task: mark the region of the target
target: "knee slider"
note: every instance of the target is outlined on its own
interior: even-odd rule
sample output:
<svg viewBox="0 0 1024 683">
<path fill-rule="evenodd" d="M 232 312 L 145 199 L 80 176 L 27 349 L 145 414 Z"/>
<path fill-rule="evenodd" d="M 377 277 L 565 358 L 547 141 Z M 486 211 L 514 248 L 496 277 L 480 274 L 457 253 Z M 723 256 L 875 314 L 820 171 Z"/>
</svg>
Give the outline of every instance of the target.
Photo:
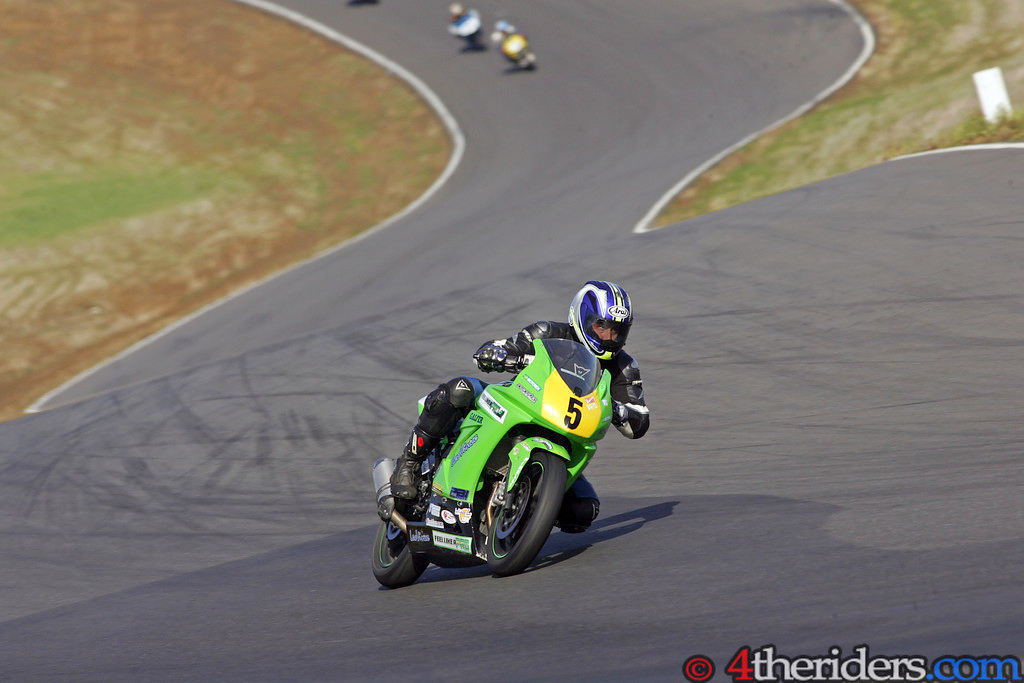
<svg viewBox="0 0 1024 683">
<path fill-rule="evenodd" d="M 445 435 L 451 427 L 454 420 L 454 410 L 449 400 L 450 389 L 446 384 L 442 384 L 427 395 L 424 401 L 424 408 L 419 417 L 416 428 L 421 434 L 437 439 Z"/>
<path fill-rule="evenodd" d="M 452 405 L 449 399 L 450 393 L 450 389 L 448 383 L 443 383 L 438 386 L 425 397 L 424 404 L 424 413 L 431 414 L 443 413 Z"/>
</svg>

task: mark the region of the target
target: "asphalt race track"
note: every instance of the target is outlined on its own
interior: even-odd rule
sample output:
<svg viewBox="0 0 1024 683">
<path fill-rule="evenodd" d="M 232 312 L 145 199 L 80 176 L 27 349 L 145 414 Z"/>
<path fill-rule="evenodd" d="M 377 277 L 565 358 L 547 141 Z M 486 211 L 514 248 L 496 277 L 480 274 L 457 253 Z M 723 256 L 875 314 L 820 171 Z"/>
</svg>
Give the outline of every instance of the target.
<svg viewBox="0 0 1024 683">
<path fill-rule="evenodd" d="M 862 37 L 847 15 L 826 0 L 773 0 L 770 7 L 755 7 L 741 0 L 644 0 L 644 11 L 622 1 L 581 2 L 516 0 L 514 16 L 536 45 L 541 68 L 535 73 L 511 72 L 496 52 L 466 53 L 445 28 L 448 1 L 383 1 L 377 6 L 306 0 L 287 6 L 361 41 L 411 69 L 439 95 L 461 125 L 468 143 L 464 159 L 445 188 L 422 211 L 337 255 L 280 278 L 273 286 L 240 298 L 64 392 L 53 404 L 187 369 L 357 319 L 389 313 L 399 301 L 442 300 L 452 292 L 473 288 L 559 258 L 564 261 L 604 239 L 624 235 L 676 180 L 725 147 L 789 113 L 835 81 L 858 56 Z M 538 303 L 518 294 L 506 298 L 533 321 Z M 543 314 L 562 316 L 575 289 L 548 295 L 558 310 Z M 505 0 L 477 3 L 484 18 L 497 16 L 494 7 L 510 7 Z M 572 278 L 592 279 L 580 269 Z"/>
<path fill-rule="evenodd" d="M 721 671 L 739 646 L 774 644 L 780 653 L 821 655 L 867 643 L 873 654 L 1022 654 L 1024 560 L 1022 294 L 1021 150 L 957 152 L 895 161 L 639 236 L 627 231 L 666 188 L 703 159 L 794 109 L 839 76 L 860 49 L 859 34 L 845 14 L 828 2 L 521 1 L 510 14 L 533 38 L 541 66 L 533 75 L 508 73 L 495 53 L 462 53 L 444 30 L 445 4 L 384 0 L 375 6 L 299 1 L 288 5 L 406 64 L 437 91 L 466 131 L 467 155 L 447 186 L 418 213 L 215 310 L 56 396 L 59 407 L 0 426 L 0 680 L 400 680 L 680 679 L 680 666 L 693 653 L 711 657 Z M 639 308 L 629 347 L 641 364 L 652 415 L 651 433 L 635 443 L 611 434 L 587 474 L 602 494 L 602 516 L 585 535 L 553 534 L 529 572 L 497 580 L 484 569 L 428 570 L 416 585 L 397 591 L 380 590 L 369 572 L 369 547 L 376 527 L 368 467 L 379 454 L 397 455 L 419 398 L 442 378 L 473 372 L 470 356 L 479 343 L 541 318 L 560 319 L 579 282 L 595 276 L 624 282 Z M 477 3 L 487 19 L 498 3 Z"/>
</svg>

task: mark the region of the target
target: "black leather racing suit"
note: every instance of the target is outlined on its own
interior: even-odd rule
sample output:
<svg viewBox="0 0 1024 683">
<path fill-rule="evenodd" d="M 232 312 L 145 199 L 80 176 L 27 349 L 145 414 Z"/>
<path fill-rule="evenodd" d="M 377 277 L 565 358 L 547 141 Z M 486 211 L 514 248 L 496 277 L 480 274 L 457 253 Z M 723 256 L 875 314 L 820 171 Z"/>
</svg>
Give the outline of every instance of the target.
<svg viewBox="0 0 1024 683">
<path fill-rule="evenodd" d="M 417 446 L 434 443 L 449 432 L 473 407 L 479 394 L 486 385 L 475 378 L 456 377 L 440 385 L 427 396 L 421 413 L 405 451 L 406 455 L 419 459 L 425 456 Z M 599 361 L 602 369 L 609 371 L 611 378 L 610 393 L 613 400 L 625 407 L 625 416 L 613 419 L 614 426 L 624 435 L 632 439 L 641 438 L 649 428 L 649 416 L 637 362 L 628 354 L 621 350 L 612 359 Z M 565 495 L 557 524 L 565 532 L 582 532 L 589 526 L 599 513 L 599 500 L 593 486 L 581 475 Z M 533 353 L 532 340 L 556 338 L 578 341 L 571 324 L 551 321 L 539 321 L 528 326 L 512 337 L 496 340 L 489 344 L 502 347 L 511 357 L 520 357 Z"/>
</svg>

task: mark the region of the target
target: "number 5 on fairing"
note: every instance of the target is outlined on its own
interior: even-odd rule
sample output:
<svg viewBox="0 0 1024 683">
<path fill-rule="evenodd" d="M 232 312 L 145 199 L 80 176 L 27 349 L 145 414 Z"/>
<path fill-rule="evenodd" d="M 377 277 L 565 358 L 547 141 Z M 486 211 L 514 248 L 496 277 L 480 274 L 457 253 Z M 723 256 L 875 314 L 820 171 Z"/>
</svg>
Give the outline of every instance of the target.
<svg viewBox="0 0 1024 683">
<path fill-rule="evenodd" d="M 565 426 L 570 429 L 574 429 L 578 427 L 582 417 L 582 413 L 579 409 L 583 406 L 583 402 L 574 397 L 570 397 L 568 405 L 567 414 L 564 419 Z"/>
</svg>

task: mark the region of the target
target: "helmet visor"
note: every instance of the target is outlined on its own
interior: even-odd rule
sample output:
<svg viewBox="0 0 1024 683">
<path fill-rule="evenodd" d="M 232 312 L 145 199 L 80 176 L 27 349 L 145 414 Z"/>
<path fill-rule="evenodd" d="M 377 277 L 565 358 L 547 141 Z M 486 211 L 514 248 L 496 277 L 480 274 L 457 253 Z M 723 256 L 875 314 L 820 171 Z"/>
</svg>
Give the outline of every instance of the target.
<svg viewBox="0 0 1024 683">
<path fill-rule="evenodd" d="M 631 322 L 618 322 L 601 317 L 595 314 L 588 317 L 585 326 L 585 332 L 597 346 L 604 351 L 616 353 L 623 347 L 631 326 Z"/>
</svg>

